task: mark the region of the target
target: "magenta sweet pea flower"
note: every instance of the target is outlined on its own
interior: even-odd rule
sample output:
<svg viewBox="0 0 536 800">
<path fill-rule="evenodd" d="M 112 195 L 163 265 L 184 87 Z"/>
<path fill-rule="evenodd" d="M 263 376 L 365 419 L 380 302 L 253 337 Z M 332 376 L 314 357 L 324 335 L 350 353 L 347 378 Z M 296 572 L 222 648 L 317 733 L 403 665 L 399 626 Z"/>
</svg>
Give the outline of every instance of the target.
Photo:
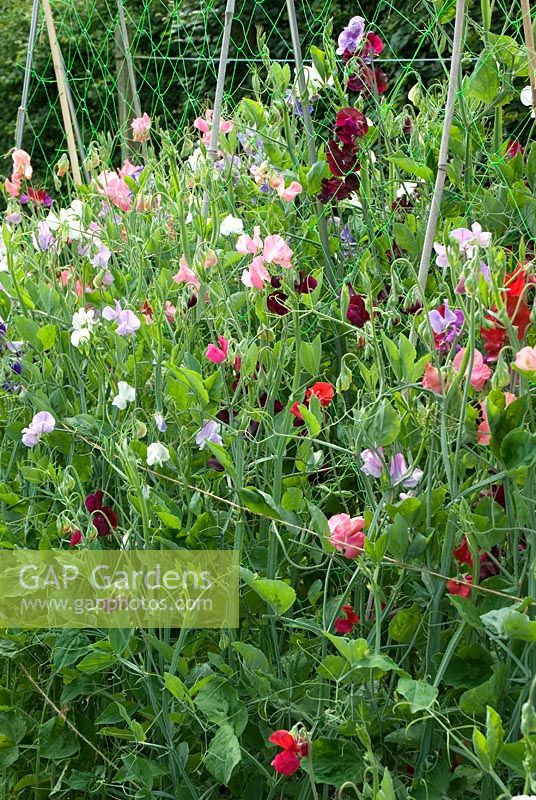
<svg viewBox="0 0 536 800">
<path fill-rule="evenodd" d="M 460 309 L 450 310 L 447 298 L 442 305 L 437 309 L 429 312 L 428 316 L 434 335 L 434 341 L 436 349 L 445 352 L 449 350 L 460 333 L 464 323 L 464 314 Z"/>
</svg>

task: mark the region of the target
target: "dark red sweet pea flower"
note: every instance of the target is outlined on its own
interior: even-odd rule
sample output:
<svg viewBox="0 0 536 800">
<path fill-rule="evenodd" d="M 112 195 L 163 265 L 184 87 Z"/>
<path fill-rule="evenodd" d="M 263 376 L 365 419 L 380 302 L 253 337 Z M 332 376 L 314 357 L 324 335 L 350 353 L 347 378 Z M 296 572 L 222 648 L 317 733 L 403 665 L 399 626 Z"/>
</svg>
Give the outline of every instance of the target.
<svg viewBox="0 0 536 800">
<path fill-rule="evenodd" d="M 314 291 L 318 285 L 318 281 L 311 275 L 307 275 L 301 270 L 298 277 L 294 283 L 294 287 L 297 292 L 301 294 L 308 294 Z"/>
<path fill-rule="evenodd" d="M 360 619 L 351 605 L 347 604 L 342 606 L 342 610 L 344 613 L 344 617 L 337 618 L 335 622 L 335 629 L 337 633 L 344 634 L 351 633 L 356 624 L 359 623 Z"/>
<path fill-rule="evenodd" d="M 69 547 L 73 547 L 79 544 L 82 540 L 82 534 L 80 530 L 79 529 L 75 529 L 72 533 L 69 542 Z"/>
<path fill-rule="evenodd" d="M 402 130 L 402 131 L 404 135 L 409 135 L 412 133 L 413 127 L 413 123 L 411 117 L 407 116 L 406 116 L 403 123 Z"/>
<path fill-rule="evenodd" d="M 359 328 L 364 327 L 365 323 L 370 320 L 370 315 L 365 304 L 364 298 L 356 293 L 352 290 L 346 315 L 348 321 L 353 325 Z"/>
<path fill-rule="evenodd" d="M 317 382 L 306 391 L 306 402 L 307 404 L 313 394 L 317 396 L 321 405 L 325 407 L 329 406 L 334 396 L 334 387 L 328 382 Z"/>
<path fill-rule="evenodd" d="M 380 55 L 383 50 L 384 45 L 383 41 L 379 35 L 371 31 L 367 35 L 362 54 L 363 59 L 370 58 L 376 55 Z"/>
<path fill-rule="evenodd" d="M 469 598 L 471 593 L 472 575 L 466 575 L 461 581 L 459 580 L 451 579 L 447 581 L 447 590 L 449 594 L 456 595 L 465 598 Z"/>
<path fill-rule="evenodd" d="M 342 142 L 348 145 L 355 145 L 355 140 L 365 135 L 368 131 L 368 124 L 365 115 L 360 111 L 351 107 L 340 109 L 337 114 L 334 128 L 334 132 L 337 138 Z"/>
<path fill-rule="evenodd" d="M 308 755 L 308 746 L 307 742 L 300 739 L 296 739 L 289 731 L 283 730 L 277 730 L 272 733 L 269 738 L 270 742 L 282 748 L 282 752 L 278 753 L 273 760 L 271 764 L 278 773 L 286 775 L 292 775 L 299 769 L 301 758 Z"/>
<path fill-rule="evenodd" d="M 268 310 L 272 313 L 282 316 L 290 312 L 290 308 L 286 304 L 288 297 L 283 291 L 279 290 L 269 295 L 266 302 Z"/>
<path fill-rule="evenodd" d="M 326 145 L 326 158 L 330 171 L 334 176 L 344 178 L 352 172 L 354 172 L 359 169 L 358 154 L 358 150 L 356 146 L 352 144 L 340 144 L 331 138 Z"/>
<path fill-rule="evenodd" d="M 506 157 L 509 158 L 513 158 L 518 155 L 524 155 L 525 151 L 521 143 L 516 140 L 508 140 L 507 144 Z"/>
<path fill-rule="evenodd" d="M 117 528 L 119 522 L 117 513 L 110 508 L 102 505 L 103 493 L 100 489 L 98 491 L 87 496 L 85 502 L 85 507 L 92 516 L 92 522 L 97 531 L 98 537 L 109 535 L 113 529 Z"/>
<path fill-rule="evenodd" d="M 387 89 L 387 76 L 385 72 L 379 68 L 363 64 L 359 66 L 359 70 L 348 79 L 347 86 L 348 90 L 358 94 L 362 92 L 367 94 L 374 93 L 383 94 Z"/>
</svg>

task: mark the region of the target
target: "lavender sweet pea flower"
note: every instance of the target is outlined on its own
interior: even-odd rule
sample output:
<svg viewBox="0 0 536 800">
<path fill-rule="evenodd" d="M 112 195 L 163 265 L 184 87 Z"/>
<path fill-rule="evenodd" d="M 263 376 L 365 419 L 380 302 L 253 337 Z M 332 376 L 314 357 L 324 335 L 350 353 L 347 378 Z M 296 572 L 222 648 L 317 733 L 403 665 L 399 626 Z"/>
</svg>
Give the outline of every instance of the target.
<svg viewBox="0 0 536 800">
<path fill-rule="evenodd" d="M 25 446 L 30 447 L 37 445 L 42 435 L 53 431 L 55 427 L 55 418 L 48 412 L 38 412 L 33 418 L 30 423 L 30 425 L 22 430 L 22 442 Z"/>
<path fill-rule="evenodd" d="M 446 298 L 443 305 L 443 315 L 440 310 L 432 310 L 428 315 L 432 330 L 437 334 L 442 334 L 448 329 L 455 330 L 455 335 L 458 336 L 464 321 L 464 315 L 462 311 L 457 309 L 451 312 Z"/>
<path fill-rule="evenodd" d="M 167 426 L 166 421 L 163 415 L 161 414 L 156 414 L 155 417 L 155 423 L 157 428 L 160 432 L 164 432 L 167 430 Z"/>
<path fill-rule="evenodd" d="M 206 442 L 210 442 L 214 444 L 221 445 L 223 444 L 221 436 L 219 434 L 220 424 L 214 420 L 206 420 L 201 428 L 196 432 L 195 440 L 200 450 L 204 449 Z"/>
<path fill-rule="evenodd" d="M 110 250 L 105 246 L 101 244 L 97 253 L 92 257 L 91 262 L 94 267 L 99 268 L 106 268 L 108 264 L 111 254 Z"/>
<path fill-rule="evenodd" d="M 128 310 L 121 310 L 117 318 L 118 325 L 116 332 L 119 336 L 133 335 L 140 327 L 140 321 L 132 311 Z"/>
<path fill-rule="evenodd" d="M 337 55 L 343 55 L 346 50 L 353 54 L 356 51 L 365 33 L 365 22 L 363 18 L 359 16 L 355 16 L 350 20 L 348 25 L 340 34 L 338 38 L 338 47 L 336 51 Z"/>
<path fill-rule="evenodd" d="M 377 478 L 381 477 L 384 466 L 383 448 L 379 447 L 376 450 L 368 449 L 363 450 L 360 454 L 363 464 L 360 470 L 365 474 Z"/>
<path fill-rule="evenodd" d="M 115 308 L 108 306 L 105 307 L 102 312 L 102 317 L 107 321 L 113 321 L 118 319 L 120 313 L 122 313 L 122 307 L 119 301 L 115 300 Z"/>
<path fill-rule="evenodd" d="M 7 223 L 14 224 L 19 224 L 22 220 L 22 215 L 18 212 L 11 212 L 5 216 L 5 220 Z"/>
<path fill-rule="evenodd" d="M 401 483 L 406 488 L 415 488 L 423 478 L 423 471 L 419 469 L 415 469 L 410 473 L 408 469 L 403 454 L 397 453 L 392 457 L 389 470 L 390 475 L 392 480 L 395 485 Z"/>
<path fill-rule="evenodd" d="M 57 240 L 53 235 L 46 220 L 43 220 L 38 223 L 37 230 L 37 235 L 34 240 L 34 244 L 36 244 L 38 249 L 42 251 L 46 251 L 50 249 L 55 245 Z"/>
</svg>

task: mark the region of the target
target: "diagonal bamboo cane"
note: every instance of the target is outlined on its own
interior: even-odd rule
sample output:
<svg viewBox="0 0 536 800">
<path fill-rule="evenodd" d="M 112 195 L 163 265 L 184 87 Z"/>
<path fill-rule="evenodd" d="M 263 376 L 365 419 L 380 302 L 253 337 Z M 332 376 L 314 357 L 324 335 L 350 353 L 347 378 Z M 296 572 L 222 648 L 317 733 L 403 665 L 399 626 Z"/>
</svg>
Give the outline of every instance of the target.
<svg viewBox="0 0 536 800">
<path fill-rule="evenodd" d="M 429 265 L 436 231 L 446 175 L 449 141 L 459 81 L 463 34 L 465 6 L 465 0 L 457 0 L 456 7 L 455 27 L 453 41 L 447 98 L 445 109 L 445 115 L 439 153 L 436 181 L 432 198 L 418 274 L 418 284 L 421 292 L 424 293 L 429 269 Z"/>
<path fill-rule="evenodd" d="M 525 44 L 527 49 L 527 53 L 529 69 L 529 77 L 532 94 L 532 103 L 533 109 L 536 113 L 536 51 L 535 47 L 531 13 L 530 0 L 521 0 L 521 5 L 523 21 L 523 25 Z"/>
<path fill-rule="evenodd" d="M 40 0 L 33 0 L 33 4 L 25 67 L 21 103 L 17 115 L 15 143 L 16 150 L 22 147 L 24 127 L 25 123 L 33 59 L 33 55 L 37 32 Z"/>
</svg>

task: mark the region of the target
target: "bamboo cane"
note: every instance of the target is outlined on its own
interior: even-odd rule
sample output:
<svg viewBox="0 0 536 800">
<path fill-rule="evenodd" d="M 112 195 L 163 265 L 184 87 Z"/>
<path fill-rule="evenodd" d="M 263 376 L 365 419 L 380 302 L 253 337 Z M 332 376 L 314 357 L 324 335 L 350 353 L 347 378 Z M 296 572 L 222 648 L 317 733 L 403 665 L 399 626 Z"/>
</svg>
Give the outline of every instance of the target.
<svg viewBox="0 0 536 800">
<path fill-rule="evenodd" d="M 207 152 L 210 161 L 215 162 L 218 151 L 220 126 L 222 106 L 228 59 L 228 55 L 235 4 L 235 0 L 227 0 L 226 8 L 224 16 L 224 28 L 218 68 L 218 72 L 211 126 L 209 144 Z M 204 193 L 202 203 L 201 214 L 203 219 L 207 220 L 210 197 L 208 187 Z"/>
<path fill-rule="evenodd" d="M 309 162 L 312 167 L 317 160 L 317 153 L 311 117 L 309 111 L 309 96 L 303 68 L 303 60 L 295 6 L 294 0 L 287 0 L 287 9 L 296 69 L 296 74 L 304 123 L 307 139 Z M 323 251 L 326 276 L 332 289 L 336 288 L 335 276 L 333 272 L 328 229 L 323 207 L 317 200 L 318 223 L 320 238 Z"/>
<path fill-rule="evenodd" d="M 75 184 L 81 185 L 82 181 L 79 164 L 74 133 L 69 107 L 64 67 L 49 0 L 42 0 L 48 35 L 52 56 L 64 127 L 67 140 L 68 152 Z"/>
<path fill-rule="evenodd" d="M 452 50 L 448 89 L 443 128 L 440 146 L 436 179 L 427 225 L 425 239 L 422 251 L 418 275 L 418 284 L 422 293 L 424 293 L 427 279 L 430 261 L 443 192 L 446 175 L 449 141 L 455 105 L 457 89 L 459 82 L 465 6 L 465 0 L 457 0 L 456 9 L 455 26 Z"/>
<path fill-rule="evenodd" d="M 123 54 L 125 60 L 130 87 L 132 103 L 136 117 L 141 117 L 141 109 L 132 59 L 124 9 L 123 0 L 117 0 L 119 29 L 122 46 Z M 147 143 L 142 141 L 142 150 L 144 161 L 147 161 Z"/>
<path fill-rule="evenodd" d="M 22 146 L 25 121 L 27 109 L 27 105 L 31 75 L 34 48 L 37 34 L 37 30 L 39 11 L 39 0 L 33 0 L 33 4 L 25 67 L 21 103 L 17 115 L 15 143 L 16 149 L 20 149 Z"/>
<path fill-rule="evenodd" d="M 532 94 L 532 103 L 533 109 L 536 113 L 536 52 L 534 42 L 534 37 L 531 14 L 530 0 L 521 0 L 521 5 L 523 21 L 524 38 L 527 50 L 528 63 L 529 67 L 529 77 Z"/>
</svg>

